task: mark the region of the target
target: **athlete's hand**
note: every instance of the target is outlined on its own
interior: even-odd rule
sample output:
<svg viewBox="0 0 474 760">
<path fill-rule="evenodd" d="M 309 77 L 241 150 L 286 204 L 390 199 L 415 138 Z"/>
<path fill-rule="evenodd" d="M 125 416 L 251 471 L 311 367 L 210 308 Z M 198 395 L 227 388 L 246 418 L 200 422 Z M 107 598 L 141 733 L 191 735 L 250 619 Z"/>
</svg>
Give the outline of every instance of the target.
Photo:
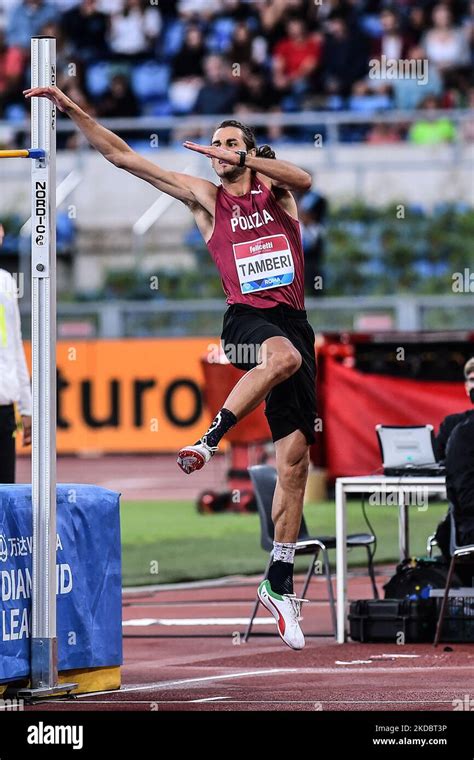
<svg viewBox="0 0 474 760">
<path fill-rule="evenodd" d="M 220 147 L 200 145 L 190 141 L 186 141 L 182 144 L 186 148 L 200 153 L 210 158 L 214 158 L 233 165 L 239 165 L 240 161 L 240 155 L 235 151 Z"/>
<path fill-rule="evenodd" d="M 31 445 L 32 439 L 32 417 L 29 415 L 22 415 L 23 442 L 23 446 L 27 446 Z"/>
<path fill-rule="evenodd" d="M 29 88 L 23 91 L 24 96 L 28 99 L 32 97 L 45 97 L 55 104 L 58 109 L 62 112 L 65 112 L 74 102 L 56 86 L 49 86 L 47 87 L 41 87 Z"/>
</svg>

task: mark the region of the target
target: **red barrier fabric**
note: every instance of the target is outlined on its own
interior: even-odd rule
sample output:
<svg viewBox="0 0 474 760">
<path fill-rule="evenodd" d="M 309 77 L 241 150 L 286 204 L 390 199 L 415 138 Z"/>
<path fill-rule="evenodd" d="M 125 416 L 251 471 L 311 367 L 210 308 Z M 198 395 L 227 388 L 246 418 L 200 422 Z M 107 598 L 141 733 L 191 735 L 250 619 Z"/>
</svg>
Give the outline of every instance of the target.
<svg viewBox="0 0 474 760">
<path fill-rule="evenodd" d="M 330 477 L 364 475 L 380 472 L 381 460 L 375 429 L 375 424 L 400 425 L 432 424 L 437 432 L 441 421 L 449 414 L 462 411 L 471 406 L 462 383 L 442 382 L 431 382 L 363 373 L 342 364 L 327 356 L 326 361 L 323 386 L 324 407 L 320 411 L 325 441 L 328 473 Z"/>
</svg>

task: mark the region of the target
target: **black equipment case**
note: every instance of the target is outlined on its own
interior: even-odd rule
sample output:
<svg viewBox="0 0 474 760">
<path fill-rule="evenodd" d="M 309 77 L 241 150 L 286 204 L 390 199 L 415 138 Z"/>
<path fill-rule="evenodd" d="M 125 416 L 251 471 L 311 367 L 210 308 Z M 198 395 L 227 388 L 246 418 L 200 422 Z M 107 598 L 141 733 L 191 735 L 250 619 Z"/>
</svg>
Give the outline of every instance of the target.
<svg viewBox="0 0 474 760">
<path fill-rule="evenodd" d="M 389 642 L 396 643 L 421 642 L 430 642 L 434 640 L 437 618 L 437 610 L 436 599 L 372 599 L 353 601 L 350 605 L 349 621 L 350 625 L 350 636 L 352 640 L 363 642 Z"/>
</svg>

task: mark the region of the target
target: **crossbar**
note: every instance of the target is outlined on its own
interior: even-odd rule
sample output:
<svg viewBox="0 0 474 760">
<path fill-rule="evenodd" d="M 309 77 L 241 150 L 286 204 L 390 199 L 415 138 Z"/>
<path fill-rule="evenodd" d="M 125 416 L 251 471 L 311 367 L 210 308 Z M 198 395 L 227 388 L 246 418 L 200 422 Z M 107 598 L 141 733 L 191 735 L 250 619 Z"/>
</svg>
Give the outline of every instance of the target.
<svg viewBox="0 0 474 760">
<path fill-rule="evenodd" d="M 44 159 L 46 154 L 45 150 L 40 148 L 30 148 L 28 149 L 12 149 L 0 150 L 0 159 L 5 158 L 21 158 L 40 159 Z"/>
</svg>

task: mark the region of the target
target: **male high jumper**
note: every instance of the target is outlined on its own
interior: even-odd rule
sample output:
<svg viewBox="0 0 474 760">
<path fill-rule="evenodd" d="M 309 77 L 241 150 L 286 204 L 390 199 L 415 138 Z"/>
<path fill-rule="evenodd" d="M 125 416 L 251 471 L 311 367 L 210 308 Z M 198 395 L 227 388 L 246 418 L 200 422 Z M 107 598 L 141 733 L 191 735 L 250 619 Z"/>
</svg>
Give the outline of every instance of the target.
<svg viewBox="0 0 474 760">
<path fill-rule="evenodd" d="M 293 567 L 296 542 L 300 527 L 309 460 L 309 445 L 313 443 L 316 413 L 314 333 L 304 311 L 304 260 L 296 203 L 291 191 L 306 191 L 311 185 L 310 174 L 291 163 L 275 159 L 273 151 L 267 146 L 257 149 L 254 134 L 248 126 L 234 120 L 223 121 L 214 132 L 210 146 L 203 146 L 187 141 L 183 145 L 208 157 L 220 181 L 218 185 L 204 179 L 164 169 L 135 152 L 119 137 L 99 124 L 55 86 L 24 90 L 26 97 L 46 97 L 73 120 L 92 146 L 114 165 L 135 175 L 187 205 L 193 216 L 220 274 L 228 305 L 223 324 L 222 343 L 233 364 L 246 372 L 231 392 L 208 430 L 196 444 L 180 449 L 177 463 L 186 474 L 199 469 L 210 460 L 227 431 L 265 400 L 265 411 L 275 445 L 278 478 L 271 513 L 275 528 L 273 558 L 267 579 L 260 584 L 257 595 L 276 620 L 279 633 L 284 642 L 293 649 L 303 649 L 304 637 L 299 624 L 301 600 L 293 594 Z"/>
</svg>

